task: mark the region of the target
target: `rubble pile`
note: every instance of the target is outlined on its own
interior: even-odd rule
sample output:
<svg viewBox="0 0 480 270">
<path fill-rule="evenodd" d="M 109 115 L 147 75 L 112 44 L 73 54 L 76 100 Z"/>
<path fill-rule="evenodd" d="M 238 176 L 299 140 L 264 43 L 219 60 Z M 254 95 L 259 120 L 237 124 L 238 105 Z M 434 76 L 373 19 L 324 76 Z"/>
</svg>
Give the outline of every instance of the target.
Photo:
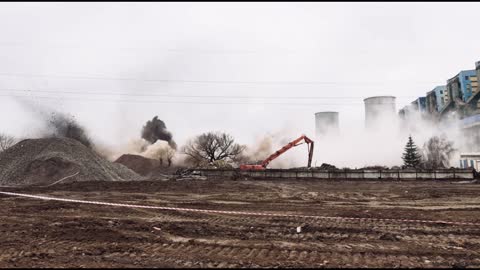
<svg viewBox="0 0 480 270">
<path fill-rule="evenodd" d="M 21 141 L 0 154 L 0 185 L 7 186 L 32 185 L 41 185 L 54 183 L 68 176 L 68 182 L 77 181 L 111 181 L 144 180 L 141 176 L 121 164 L 109 162 L 78 141 L 70 138 L 44 138 L 40 139 L 28 139 Z"/>
<path fill-rule="evenodd" d="M 189 169 L 181 168 L 176 171 L 174 177 L 171 178 L 174 180 L 207 180 L 207 178 L 206 176 L 202 176 L 200 172 L 193 169 Z"/>
<path fill-rule="evenodd" d="M 315 167 L 315 169 L 322 170 L 337 170 L 339 169 L 335 166 L 327 163 L 322 163 L 320 167 Z"/>
<path fill-rule="evenodd" d="M 374 166 L 367 166 L 360 169 L 367 170 L 389 170 L 389 168 L 385 166 L 376 165 Z"/>
<path fill-rule="evenodd" d="M 196 165 L 196 168 L 201 169 L 234 169 L 235 167 L 230 163 L 226 161 L 222 160 L 215 160 L 217 161 L 207 162 L 203 162 L 199 164 Z"/>
<path fill-rule="evenodd" d="M 322 165 L 318 167 L 313 167 L 307 168 L 309 167 L 304 167 L 290 168 L 290 170 L 329 170 L 327 171 L 339 170 L 338 168 L 333 165 L 326 163 L 322 163 Z"/>
</svg>

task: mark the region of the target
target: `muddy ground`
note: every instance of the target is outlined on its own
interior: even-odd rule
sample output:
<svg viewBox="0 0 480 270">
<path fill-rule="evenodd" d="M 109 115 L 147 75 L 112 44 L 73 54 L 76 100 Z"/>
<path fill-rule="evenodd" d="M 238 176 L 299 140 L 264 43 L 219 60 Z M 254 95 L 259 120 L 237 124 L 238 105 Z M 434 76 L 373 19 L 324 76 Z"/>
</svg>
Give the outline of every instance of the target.
<svg viewBox="0 0 480 270">
<path fill-rule="evenodd" d="M 326 219 L 282 217 L 244 216 L 231 214 L 180 212 L 171 210 L 137 209 L 41 200 L 0 195 L 0 267 L 447 267 L 480 267 L 480 226 L 367 219 Z M 423 182 L 313 181 L 288 180 L 268 181 L 251 180 L 235 181 L 208 180 L 204 181 L 131 182 L 88 182 L 56 185 L 48 188 L 0 188 L 0 190 L 97 201 L 191 208 L 347 217 L 434 220 L 480 223 L 480 184 L 427 181 Z M 297 233 L 297 226 L 302 226 L 302 231 Z"/>
</svg>

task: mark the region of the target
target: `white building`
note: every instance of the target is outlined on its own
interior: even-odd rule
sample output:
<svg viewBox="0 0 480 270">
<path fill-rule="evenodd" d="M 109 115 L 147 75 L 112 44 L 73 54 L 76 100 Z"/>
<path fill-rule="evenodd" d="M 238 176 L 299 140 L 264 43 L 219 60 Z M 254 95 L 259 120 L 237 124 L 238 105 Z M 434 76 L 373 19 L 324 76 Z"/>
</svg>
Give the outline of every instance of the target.
<svg viewBox="0 0 480 270">
<path fill-rule="evenodd" d="M 473 153 L 461 153 L 460 156 L 460 167 L 463 168 L 473 168 L 477 171 L 479 171 L 480 167 L 480 152 L 477 152 Z"/>
</svg>

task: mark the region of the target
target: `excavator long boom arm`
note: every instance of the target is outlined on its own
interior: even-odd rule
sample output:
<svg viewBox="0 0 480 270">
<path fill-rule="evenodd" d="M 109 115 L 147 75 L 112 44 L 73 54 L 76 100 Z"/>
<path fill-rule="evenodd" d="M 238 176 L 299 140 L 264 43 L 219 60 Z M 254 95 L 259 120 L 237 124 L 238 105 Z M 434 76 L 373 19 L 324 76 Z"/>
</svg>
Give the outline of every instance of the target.
<svg viewBox="0 0 480 270">
<path fill-rule="evenodd" d="M 268 157 L 259 165 L 242 165 L 241 164 L 240 169 L 247 170 L 259 170 L 266 169 L 269 163 L 282 154 L 293 147 L 297 146 L 303 140 L 309 145 L 308 148 L 308 167 L 311 167 L 311 163 L 313 155 L 313 152 L 314 142 L 310 139 L 304 135 L 302 135 L 302 136 L 294 140 L 283 147 Z"/>
<path fill-rule="evenodd" d="M 268 166 L 269 163 L 293 147 L 297 146 L 299 142 L 303 140 L 307 143 L 312 145 L 312 149 L 313 147 L 313 141 L 304 135 L 302 135 L 302 136 L 289 143 L 274 153 L 264 160 L 261 164 L 264 167 Z M 309 148 L 309 163 L 308 167 L 310 167 L 311 160 L 310 159 L 310 154 L 311 152 Z"/>
</svg>

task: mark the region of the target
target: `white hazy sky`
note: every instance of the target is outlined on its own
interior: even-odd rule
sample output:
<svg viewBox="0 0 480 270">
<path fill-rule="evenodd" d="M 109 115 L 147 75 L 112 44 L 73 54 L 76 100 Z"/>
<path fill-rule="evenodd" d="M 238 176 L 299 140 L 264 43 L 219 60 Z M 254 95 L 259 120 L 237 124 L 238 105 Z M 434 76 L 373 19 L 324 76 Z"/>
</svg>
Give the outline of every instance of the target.
<svg viewBox="0 0 480 270">
<path fill-rule="evenodd" d="M 190 137 L 209 130 L 219 130 L 231 133 L 242 143 L 250 144 L 267 132 L 304 133 L 314 135 L 314 112 L 329 110 L 340 111 L 340 128 L 363 127 L 364 115 L 363 98 L 374 95 L 397 95 L 397 109 L 441 84 L 461 70 L 473 69 L 475 61 L 480 60 L 480 35 L 478 22 L 480 3 L 182 3 L 0 3 L 0 130 L 17 136 L 31 136 L 41 124 L 35 115 L 9 95 L 28 96 L 34 102 L 73 114 L 97 141 L 119 144 L 139 135 L 141 126 L 155 115 L 164 121 L 180 144 Z"/>
</svg>

